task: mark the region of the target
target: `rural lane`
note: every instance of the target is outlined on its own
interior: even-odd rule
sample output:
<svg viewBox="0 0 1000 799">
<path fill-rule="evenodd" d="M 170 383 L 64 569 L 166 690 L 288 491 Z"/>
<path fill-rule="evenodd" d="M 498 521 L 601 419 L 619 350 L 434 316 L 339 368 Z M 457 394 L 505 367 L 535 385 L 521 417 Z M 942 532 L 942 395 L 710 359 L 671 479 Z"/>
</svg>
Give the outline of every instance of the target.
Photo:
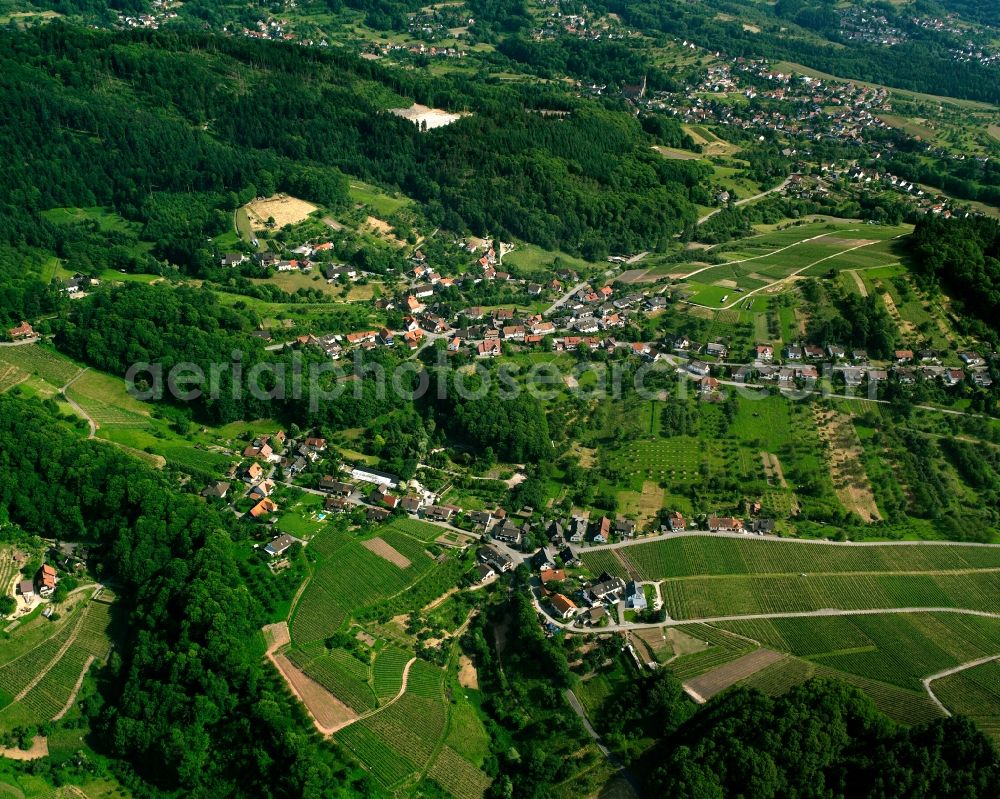
<svg viewBox="0 0 1000 799">
<path fill-rule="evenodd" d="M 738 207 L 760 199 L 772 193 L 784 190 L 789 184 L 792 178 L 788 177 L 779 185 L 758 194 L 735 202 L 734 206 Z M 724 208 L 720 207 L 698 219 L 697 224 L 701 225 L 709 219 L 720 212 Z"/>
<path fill-rule="evenodd" d="M 991 655 L 967 662 L 951 668 L 938 672 L 922 679 L 922 683 L 930 698 L 947 717 L 953 715 L 938 698 L 931 688 L 931 682 L 960 672 L 969 669 L 1000 659 L 1000 655 Z"/>
</svg>

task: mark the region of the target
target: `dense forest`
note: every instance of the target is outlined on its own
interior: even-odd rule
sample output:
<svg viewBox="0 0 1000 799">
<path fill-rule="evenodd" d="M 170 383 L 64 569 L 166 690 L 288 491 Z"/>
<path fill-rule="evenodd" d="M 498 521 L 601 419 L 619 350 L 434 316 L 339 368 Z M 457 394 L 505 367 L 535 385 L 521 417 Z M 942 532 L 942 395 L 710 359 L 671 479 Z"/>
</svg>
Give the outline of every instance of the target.
<svg viewBox="0 0 1000 799">
<path fill-rule="evenodd" d="M 222 515 L 193 496 L 178 494 L 150 467 L 104 443 L 85 440 L 54 415 L 56 406 L 0 395 L 0 458 L 5 476 L 0 492 L 2 516 L 30 533 L 90 543 L 99 551 L 99 578 L 112 584 L 129 612 L 126 639 L 100 680 L 103 702 L 88 705 L 101 748 L 124 761 L 118 775 L 138 796 L 243 797 L 346 797 L 368 794 L 365 775 L 347 768 L 333 749 L 317 743 L 297 705 L 264 668 L 257 635 L 264 618 L 260 603 L 246 589 L 232 554 L 231 537 L 239 534 L 231 514 Z"/>
<path fill-rule="evenodd" d="M 897 727 L 853 687 L 814 679 L 775 700 L 749 689 L 735 689 L 706 705 L 660 741 L 648 757 L 651 795 L 690 799 L 727 796 L 780 797 L 845 796 L 855 798 L 925 797 L 929 799 L 996 796 L 1000 790 L 1000 762 L 994 746 L 966 719 L 950 718 L 911 728 Z"/>
<path fill-rule="evenodd" d="M 913 273 L 923 287 L 933 290 L 944 289 L 959 308 L 982 321 L 976 326 L 976 332 L 996 342 L 1000 329 L 1000 225 L 995 219 L 984 217 L 946 220 L 929 216 L 918 221 L 910 241 L 914 258 Z M 963 314 L 957 314 L 969 325 L 971 321 Z"/>
</svg>

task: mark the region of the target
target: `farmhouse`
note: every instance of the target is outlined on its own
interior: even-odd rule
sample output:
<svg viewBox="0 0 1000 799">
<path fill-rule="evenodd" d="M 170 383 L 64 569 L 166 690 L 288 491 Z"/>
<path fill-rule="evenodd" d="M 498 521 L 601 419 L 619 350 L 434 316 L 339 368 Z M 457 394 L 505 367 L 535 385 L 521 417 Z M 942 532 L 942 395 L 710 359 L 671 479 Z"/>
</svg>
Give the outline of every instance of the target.
<svg viewBox="0 0 1000 799">
<path fill-rule="evenodd" d="M 272 557 L 280 555 L 287 551 L 295 541 L 292 537 L 286 534 L 282 534 L 274 539 L 265 546 L 264 550 Z"/>
<path fill-rule="evenodd" d="M 708 518 L 709 530 L 713 532 L 743 532 L 743 521 L 730 517 L 713 517 Z"/>
<path fill-rule="evenodd" d="M 35 335 L 33 328 L 27 321 L 23 321 L 17 326 L 8 330 L 11 339 L 15 340 L 29 338 Z"/>
<path fill-rule="evenodd" d="M 39 587 L 39 592 L 40 596 L 45 597 L 49 596 L 54 592 L 56 585 L 56 570 L 50 564 L 43 564 L 40 569 L 37 575 L 37 580 Z"/>
<path fill-rule="evenodd" d="M 674 511 L 668 516 L 667 525 L 671 532 L 683 532 L 686 528 L 685 520 L 682 514 L 676 511 Z"/>
</svg>

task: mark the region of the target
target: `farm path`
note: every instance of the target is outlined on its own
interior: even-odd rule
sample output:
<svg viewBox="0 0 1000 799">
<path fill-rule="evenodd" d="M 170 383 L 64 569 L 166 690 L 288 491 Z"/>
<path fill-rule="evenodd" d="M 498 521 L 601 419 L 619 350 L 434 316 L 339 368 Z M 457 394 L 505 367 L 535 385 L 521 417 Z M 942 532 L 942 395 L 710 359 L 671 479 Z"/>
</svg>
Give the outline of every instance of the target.
<svg viewBox="0 0 1000 799">
<path fill-rule="evenodd" d="M 704 531 L 686 531 L 661 534 L 607 544 L 582 547 L 570 545 L 575 553 L 618 549 L 658 541 L 695 537 L 777 541 L 793 545 L 813 545 L 847 547 L 900 546 L 948 546 L 1000 548 L 1000 544 L 990 544 L 974 542 L 961 542 L 940 540 L 922 541 L 844 541 L 840 542 L 821 539 L 787 538 L 772 535 L 722 532 L 712 533 Z"/>
<path fill-rule="evenodd" d="M 355 718 L 342 722 L 331 729 L 330 734 L 337 732 L 357 722 L 370 717 L 383 711 L 400 700 L 405 693 L 407 688 L 410 669 L 417 659 L 413 657 L 405 664 L 402 676 L 401 687 L 396 695 L 383 704 L 376 708 L 365 713 L 359 715 Z"/>
<path fill-rule="evenodd" d="M 616 767 L 621 775 L 626 781 L 634 796 L 638 797 L 642 795 L 637 782 L 634 777 L 617 757 L 602 741 L 599 735 L 590 722 L 582 705 L 572 689 L 566 688 L 564 694 L 567 702 L 580 719 L 584 728 L 597 747 L 609 762 Z"/>
<path fill-rule="evenodd" d="M 782 183 L 777 186 L 753 196 L 734 202 L 734 206 L 741 206 L 757 200 L 776 192 L 784 190 L 790 183 L 792 177 L 788 177 Z M 697 223 L 699 226 L 721 211 L 723 208 L 718 208 L 698 219 Z"/>
<path fill-rule="evenodd" d="M 95 438 L 98 426 L 93 418 L 74 400 L 66 393 L 70 386 L 81 376 L 87 371 L 89 367 L 84 367 L 71 378 L 60 390 L 67 403 L 73 408 L 73 410 L 88 422 L 89 430 L 88 438 L 92 439 Z"/>
<path fill-rule="evenodd" d="M 545 619 L 547 623 L 578 634 L 603 634 L 618 630 L 640 630 L 698 624 L 713 624 L 728 622 L 794 618 L 804 618 L 929 613 L 948 613 L 1000 619 L 1000 613 L 963 608 L 945 607 L 911 607 L 852 609 L 827 608 L 809 611 L 796 611 L 765 613 L 728 615 L 694 618 L 676 619 L 668 616 L 665 621 L 652 623 L 640 622 L 617 623 L 613 621 L 608 625 L 600 628 L 574 627 L 572 623 L 553 618 L 542 606 L 537 596 L 532 592 L 532 600 L 535 608 Z"/>
<path fill-rule="evenodd" d="M 94 655 L 90 655 L 85 662 L 78 679 L 70 693 L 66 703 L 63 707 L 52 719 L 52 721 L 58 721 L 71 709 L 82 686 L 85 678 L 91 666 L 96 659 Z"/>
<path fill-rule="evenodd" d="M 745 300 L 762 292 L 771 290 L 778 286 L 795 281 L 804 271 L 824 262 L 872 245 L 880 242 L 866 242 L 819 259 L 795 271 L 785 277 L 760 287 L 741 294 L 734 300 L 724 306 L 720 306 L 717 310 L 729 310 Z M 699 303 L 687 302 L 692 305 L 700 305 Z"/>
<path fill-rule="evenodd" d="M 926 677 L 921 681 L 930 698 L 946 716 L 951 716 L 952 714 L 937 697 L 934 693 L 931 687 L 931 683 L 936 680 L 1000 659 L 1000 655 L 992 655 L 961 664 Z"/>
<path fill-rule="evenodd" d="M 89 608 L 85 607 L 81 613 L 79 618 L 75 621 L 73 629 L 67 639 L 61 646 L 54 656 L 29 682 L 13 699 L 11 705 L 21 701 L 39 683 L 58 662 L 73 644 L 78 636 Z"/>
<path fill-rule="evenodd" d="M 867 287 L 856 269 L 846 270 L 850 275 L 855 283 L 861 297 L 868 297 L 868 292 Z"/>
</svg>

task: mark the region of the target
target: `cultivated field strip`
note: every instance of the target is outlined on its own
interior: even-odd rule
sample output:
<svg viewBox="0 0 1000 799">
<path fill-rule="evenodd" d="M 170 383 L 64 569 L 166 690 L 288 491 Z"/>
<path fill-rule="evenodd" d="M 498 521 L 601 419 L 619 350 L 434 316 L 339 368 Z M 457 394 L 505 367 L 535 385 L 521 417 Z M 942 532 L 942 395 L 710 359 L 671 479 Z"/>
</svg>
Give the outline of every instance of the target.
<svg viewBox="0 0 1000 799">
<path fill-rule="evenodd" d="M 973 572 L 969 573 L 930 575 L 885 574 L 826 574 L 810 576 L 758 576 L 715 578 L 697 577 L 664 581 L 661 589 L 670 617 L 678 620 L 761 614 L 808 612 L 828 609 L 849 610 L 905 608 L 961 608 L 1000 613 L 1000 572 Z"/>
<path fill-rule="evenodd" d="M 647 580 L 703 575 L 772 575 L 810 573 L 835 573 L 956 571 L 975 569 L 1000 569 L 1000 547 L 941 545 L 922 545 L 848 546 L 837 544 L 808 544 L 749 538 L 712 537 L 706 536 L 683 537 L 630 545 L 616 550 Z M 606 557 L 607 551 L 584 552 L 581 558 L 595 571 L 607 570 L 622 577 L 626 576 L 620 565 L 612 569 L 613 562 Z"/>
<path fill-rule="evenodd" d="M 462 757 L 449 746 L 443 746 L 427 774 L 450 794 L 458 799 L 480 799 L 490 785 L 490 780 L 485 774 Z"/>
</svg>

